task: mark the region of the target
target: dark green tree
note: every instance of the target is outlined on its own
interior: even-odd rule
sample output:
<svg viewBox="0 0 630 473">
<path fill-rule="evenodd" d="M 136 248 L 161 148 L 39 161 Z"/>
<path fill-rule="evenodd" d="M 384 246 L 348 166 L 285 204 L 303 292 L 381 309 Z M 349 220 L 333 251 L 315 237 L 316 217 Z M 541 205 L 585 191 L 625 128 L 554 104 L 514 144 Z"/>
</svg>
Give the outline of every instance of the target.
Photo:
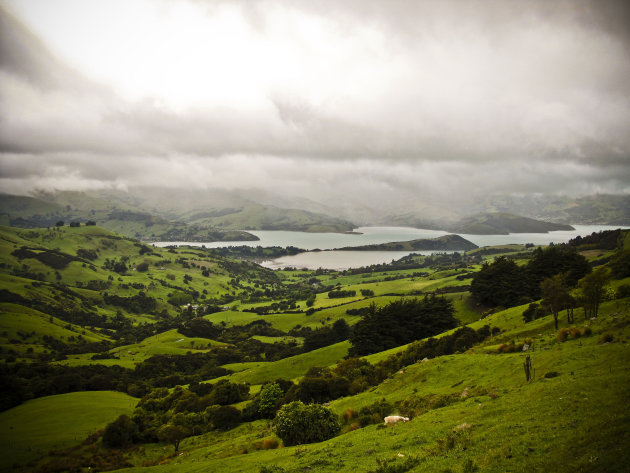
<svg viewBox="0 0 630 473">
<path fill-rule="evenodd" d="M 490 306 L 510 307 L 527 302 L 529 295 L 529 284 L 523 269 L 518 266 L 515 262 L 504 257 L 499 257 L 492 264 L 484 263 L 480 271 L 474 275 L 470 288 L 471 293 L 477 301 Z"/>
<path fill-rule="evenodd" d="M 565 274 L 557 274 L 542 281 L 541 286 L 541 290 L 543 298 L 542 304 L 550 310 L 553 315 L 555 328 L 557 331 L 558 327 L 558 320 L 559 312 L 569 306 L 569 297 L 568 289 L 565 282 Z"/>
<path fill-rule="evenodd" d="M 157 434 L 160 441 L 173 444 L 175 452 L 177 452 L 181 441 L 188 436 L 188 432 L 186 428 L 180 425 L 175 425 L 171 423 L 164 425 L 158 430 Z"/>
<path fill-rule="evenodd" d="M 274 421 L 276 434 L 281 438 L 285 446 L 289 446 L 323 441 L 331 438 L 337 435 L 340 431 L 340 426 L 336 415 L 328 409 L 320 405 L 316 404 L 306 405 L 299 401 L 295 401 L 284 405 L 278 412 Z"/>
<path fill-rule="evenodd" d="M 454 315 L 452 302 L 442 297 L 431 296 L 423 299 L 409 299 L 396 301 L 377 309 L 372 307 L 352 329 L 350 340 L 352 346 L 349 352 L 349 356 L 360 356 L 385 350 L 438 334 L 457 326 L 458 322 Z"/>
<path fill-rule="evenodd" d="M 284 395 L 282 388 L 276 383 L 272 383 L 262 386 L 258 408 L 259 414 L 264 418 L 273 418 L 275 415 L 279 405 L 280 401 Z"/>
<path fill-rule="evenodd" d="M 609 264 L 610 269 L 612 278 L 617 279 L 621 279 L 630 276 L 630 250 L 625 250 L 617 253 L 613 256 Z"/>
<path fill-rule="evenodd" d="M 123 414 L 114 421 L 106 426 L 103 436 L 103 444 L 108 447 L 113 448 L 125 448 L 130 446 L 138 439 L 138 427 L 128 416 Z"/>
<path fill-rule="evenodd" d="M 607 267 L 600 266 L 591 273 L 580 280 L 578 284 L 579 294 L 579 299 L 582 303 L 584 310 L 585 318 L 597 317 L 599 306 L 603 299 L 610 275 Z"/>
</svg>

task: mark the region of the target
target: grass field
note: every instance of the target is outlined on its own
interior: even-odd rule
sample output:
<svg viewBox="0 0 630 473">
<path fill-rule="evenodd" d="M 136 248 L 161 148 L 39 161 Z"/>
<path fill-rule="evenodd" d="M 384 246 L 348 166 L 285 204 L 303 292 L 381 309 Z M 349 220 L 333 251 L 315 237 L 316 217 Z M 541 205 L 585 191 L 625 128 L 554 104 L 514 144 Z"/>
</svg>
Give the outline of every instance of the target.
<svg viewBox="0 0 630 473">
<path fill-rule="evenodd" d="M 238 371 L 238 372 L 223 378 L 228 378 L 231 382 L 248 383 L 254 385 L 259 385 L 266 381 L 274 380 L 279 378 L 288 379 L 294 379 L 300 377 L 312 366 L 327 366 L 335 364 L 338 360 L 346 356 L 350 345 L 348 341 L 345 341 L 326 347 L 321 348 L 310 352 L 279 360 L 274 362 L 264 362 L 229 364 L 224 367 Z"/>
<path fill-rule="evenodd" d="M 338 415 L 382 400 L 408 403 L 391 412 L 412 416 L 412 422 L 385 428 L 374 425 L 346 432 L 330 441 L 305 446 L 260 450 L 260 439 L 273 437 L 272 424 L 264 420 L 243 424 L 226 432 L 215 431 L 183 440 L 180 455 L 172 455 L 172 446 L 154 443 L 140 446 L 124 454 L 135 465 L 155 466 L 122 471 L 163 472 L 262 472 L 265 466 L 278 466 L 274 473 L 367 471 L 394 472 L 553 471 L 625 472 L 630 458 L 630 416 L 624 408 L 630 398 L 628 383 L 630 372 L 630 299 L 603 302 L 599 319 L 586 321 L 578 309 L 574 325 L 581 330 L 589 324 L 590 335 L 558 342 L 551 315 L 525 324 L 521 316 L 527 304 L 493 313 L 473 302 L 467 289 L 470 279 L 456 279 L 480 267 L 451 265 L 436 269 L 401 270 L 359 274 L 317 273 L 318 284 L 357 291 L 355 297 L 331 300 L 326 292 L 317 294 L 311 316 L 304 313 L 259 315 L 243 310 L 293 298 L 288 283 L 304 283 L 308 292 L 316 272 L 282 271 L 272 273 L 245 262 L 223 260 L 193 248 L 147 250 L 141 244 L 100 229 L 82 227 L 57 231 L 0 229 L 0 250 L 3 256 L 0 284 L 6 302 L 0 303 L 0 345 L 7 362 L 32 361 L 52 344 L 44 344 L 45 334 L 70 345 L 102 340 L 138 340 L 109 350 L 116 359 L 92 360 L 93 353 L 69 354 L 63 365 L 99 364 L 132 367 L 151 356 L 202 353 L 221 343 L 203 338 L 186 337 L 174 329 L 144 338 L 152 329 L 139 324 L 150 324 L 187 320 L 197 315 L 182 302 L 168 302 L 175 295 L 194 296 L 193 303 L 200 306 L 207 302 L 231 309 L 204 316 L 220 328 L 264 320 L 285 333 L 297 326 L 317 329 L 343 318 L 352 326 L 361 318 L 346 311 L 375 304 L 378 308 L 403 297 L 422 297 L 422 293 L 451 288 L 444 296 L 452 301 L 459 322 L 477 329 L 487 324 L 501 331 L 468 351 L 424 361 L 406 367 L 361 393 L 332 401 L 329 407 Z M 13 465 L 45 456 L 49 450 L 77 445 L 89 434 L 125 412 L 130 413 L 137 400 L 117 392 L 71 393 L 37 399 L 0 414 L 1 471 L 10 471 Z M 311 366 L 330 366 L 346 356 L 351 344 L 347 341 L 274 362 L 249 362 L 258 355 L 240 356 L 242 362 L 223 365 L 235 373 L 222 378 L 251 385 L 250 394 L 256 394 L 263 383 L 280 378 L 299 380 Z M 74 261 L 57 271 L 15 248 L 48 246 L 75 256 L 78 248 L 99 251 L 93 263 Z M 91 311 L 107 317 L 98 328 L 67 323 L 45 313 L 46 305 L 64 306 L 59 317 L 70 316 L 74 311 Z M 532 338 L 533 381 L 526 382 L 523 371 L 524 353 L 498 353 L 500 344 L 520 343 L 527 337 Z M 157 307 L 146 314 L 115 301 L 104 305 L 105 292 L 125 298 L 144 293 L 156 300 Z M 149 261 L 149 270 L 117 273 L 108 268 L 112 260 L 125 257 L 130 267 Z M 405 346 L 364 357 L 373 364 L 405 348 Z M 123 337 L 114 330 L 101 329 L 124 319 L 129 332 Z M 605 297 L 613 299 L 619 287 L 630 282 L 628 278 L 613 281 Z M 290 336 L 256 336 L 252 338 L 267 343 L 294 340 Z M 19 305 L 20 296 L 29 300 L 39 311 Z M 585 255 L 594 260 L 607 254 L 593 250 Z M 298 308 L 305 310 L 304 292 L 299 292 Z M 560 312 L 560 327 L 567 327 L 566 312 Z M 254 290 L 274 289 L 265 296 L 253 295 Z M 363 297 L 361 289 L 373 290 L 375 297 Z M 250 401 L 242 401 L 234 406 L 241 409 Z"/>
<path fill-rule="evenodd" d="M 203 437 L 185 440 L 182 444 L 183 454 L 151 469 L 155 472 L 255 472 L 266 466 L 273 466 L 285 472 L 309 471 L 314 472 L 397 471 L 428 472 L 506 472 L 552 471 L 557 472 L 626 472 L 630 454 L 630 413 L 622 407 L 627 403 L 630 356 L 627 343 L 630 338 L 630 314 L 622 302 L 613 301 L 604 305 L 599 319 L 591 323 L 593 335 L 560 343 L 550 329 L 551 317 L 541 318 L 535 328 L 522 323 L 513 326 L 523 307 L 495 314 L 484 321 L 506 329 L 498 338 L 485 343 L 491 347 L 498 339 L 523 338 L 533 329 L 542 331 L 535 338 L 532 359 L 535 370 L 534 381 L 526 382 L 523 372 L 523 353 L 485 354 L 478 348 L 465 354 L 445 356 L 410 366 L 369 391 L 332 402 L 331 409 L 340 414 L 349 408 L 356 410 L 384 397 L 388 402 L 442 397 L 448 401 L 414 417 L 410 422 L 384 428 L 374 425 L 347 433 L 324 442 L 304 446 L 258 451 L 253 447 L 257 439 L 270 435 L 269 425 L 260 422 L 222 434 L 214 441 Z M 613 343 L 600 343 L 600 336 L 605 333 L 615 334 Z M 377 460 L 391 469 L 378 469 Z M 124 472 L 139 473 L 144 469 L 129 469 Z"/>
<path fill-rule="evenodd" d="M 120 392 L 98 391 L 96 392 L 79 392 L 34 399 L 7 411 L 0 413 L 0 443 L 2 451 L 0 455 L 0 471 L 5 472 L 11 471 L 13 463 L 22 464 L 45 454 L 50 450 L 63 448 L 83 440 L 88 435 L 112 421 L 120 415 L 131 413 L 138 400 Z"/>
<path fill-rule="evenodd" d="M 97 360 L 90 360 L 92 354 L 71 355 L 65 360 L 57 363 L 72 366 L 88 364 L 118 365 L 127 368 L 134 368 L 136 364 L 141 362 L 154 355 L 182 355 L 188 352 L 196 353 L 209 351 L 210 347 L 224 345 L 223 343 L 208 339 L 187 337 L 174 330 L 170 330 L 145 339 L 141 342 L 136 344 L 120 346 L 109 352 L 116 358 Z"/>
</svg>

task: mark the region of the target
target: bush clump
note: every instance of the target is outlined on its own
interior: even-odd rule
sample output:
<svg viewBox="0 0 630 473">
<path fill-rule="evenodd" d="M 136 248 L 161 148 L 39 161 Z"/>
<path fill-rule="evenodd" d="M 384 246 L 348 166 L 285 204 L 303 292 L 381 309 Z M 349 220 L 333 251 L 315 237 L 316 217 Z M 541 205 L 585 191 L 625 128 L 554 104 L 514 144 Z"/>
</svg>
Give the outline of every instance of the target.
<svg viewBox="0 0 630 473">
<path fill-rule="evenodd" d="M 562 342 L 566 341 L 569 335 L 569 330 L 565 328 L 561 328 L 558 332 L 556 337 L 557 341 L 562 343 Z"/>
<path fill-rule="evenodd" d="M 295 401 L 283 406 L 278 412 L 274 421 L 276 434 L 283 442 L 285 446 L 303 444 L 323 441 L 331 438 L 337 435 L 340 431 L 340 427 L 336 415 L 328 409 L 320 405 L 314 404 L 306 405 L 299 401 Z"/>
<path fill-rule="evenodd" d="M 558 331 L 556 338 L 558 342 L 564 342 L 570 338 L 575 339 L 579 338 L 583 336 L 588 336 L 592 334 L 592 331 L 590 327 L 585 327 L 582 329 L 574 326 L 574 327 L 563 328 Z"/>
<path fill-rule="evenodd" d="M 608 343 L 613 342 L 614 338 L 611 334 L 607 333 L 601 336 L 599 342 L 602 343 Z"/>
<path fill-rule="evenodd" d="M 497 352 L 502 353 L 511 353 L 523 351 L 523 348 L 524 344 L 522 343 L 516 343 L 512 340 L 509 344 L 504 343 L 502 344 L 497 347 Z"/>
</svg>

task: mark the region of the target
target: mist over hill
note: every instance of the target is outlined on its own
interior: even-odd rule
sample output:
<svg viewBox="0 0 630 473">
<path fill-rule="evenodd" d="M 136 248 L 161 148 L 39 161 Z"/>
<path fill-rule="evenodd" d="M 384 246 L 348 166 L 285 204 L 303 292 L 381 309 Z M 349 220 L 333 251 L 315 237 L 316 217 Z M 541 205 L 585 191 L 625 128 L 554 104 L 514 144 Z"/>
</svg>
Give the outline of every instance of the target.
<svg viewBox="0 0 630 473">
<path fill-rule="evenodd" d="M 60 220 L 85 222 L 93 220 L 111 230 L 140 239 L 152 241 L 224 241 L 257 239 L 245 230 L 276 230 L 310 232 L 348 232 L 359 226 L 404 226 L 470 234 L 543 233 L 556 230 L 571 230 L 570 224 L 630 224 L 630 196 L 598 195 L 578 198 L 533 196 L 516 198 L 498 197 L 456 206 L 443 202 L 439 208 L 423 203 L 401 202 L 399 207 L 367 207 L 356 203 L 350 198 L 336 206 L 306 198 L 261 191 L 186 190 L 140 187 L 127 190 L 117 190 L 36 192 L 31 196 L 3 195 L 0 201 L 0 219 L 3 224 L 26 227 L 51 226 Z"/>
</svg>

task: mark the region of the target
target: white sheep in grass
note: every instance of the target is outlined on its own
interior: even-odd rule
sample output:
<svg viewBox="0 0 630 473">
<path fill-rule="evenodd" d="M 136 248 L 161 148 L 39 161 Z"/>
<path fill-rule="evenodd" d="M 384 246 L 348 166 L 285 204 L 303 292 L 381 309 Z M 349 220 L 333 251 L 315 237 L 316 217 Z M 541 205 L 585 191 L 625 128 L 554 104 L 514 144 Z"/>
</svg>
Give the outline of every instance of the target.
<svg viewBox="0 0 630 473">
<path fill-rule="evenodd" d="M 393 425 L 401 421 L 406 422 L 410 420 L 408 417 L 396 416 L 388 416 L 384 418 L 384 425 L 388 425 L 389 424 Z"/>
</svg>

